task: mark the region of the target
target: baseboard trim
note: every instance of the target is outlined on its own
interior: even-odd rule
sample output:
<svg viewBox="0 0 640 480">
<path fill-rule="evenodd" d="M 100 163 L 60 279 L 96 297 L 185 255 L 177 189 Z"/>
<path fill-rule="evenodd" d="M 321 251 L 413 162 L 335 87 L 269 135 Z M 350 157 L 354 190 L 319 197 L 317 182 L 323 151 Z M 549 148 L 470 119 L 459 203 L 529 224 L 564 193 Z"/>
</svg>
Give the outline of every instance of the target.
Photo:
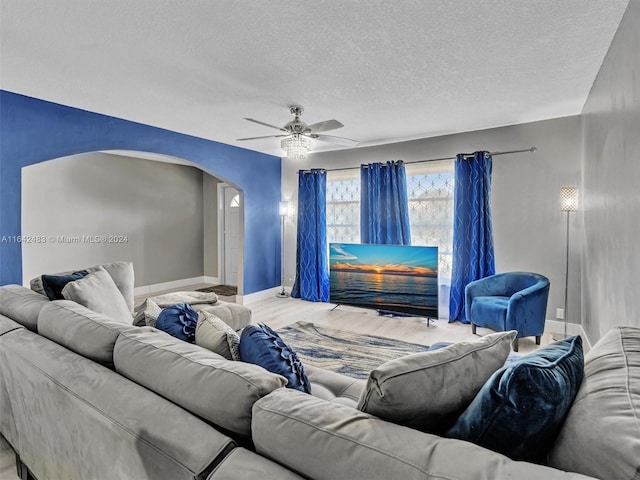
<svg viewBox="0 0 640 480">
<path fill-rule="evenodd" d="M 195 277 L 160 283 L 136 287 L 134 289 L 134 296 L 141 296 L 165 290 L 173 290 L 198 284 L 207 283 L 212 283 L 216 284 L 217 282 L 207 280 L 215 277 L 198 276 L 200 277 Z"/>
<path fill-rule="evenodd" d="M 247 305 L 257 301 L 264 300 L 273 297 L 275 297 L 277 293 L 281 292 L 282 287 L 280 286 L 256 292 L 246 295 L 236 295 L 236 302 L 243 305 Z M 286 291 L 290 292 L 290 288 Z"/>
<path fill-rule="evenodd" d="M 590 350 L 592 346 L 590 341 L 582 325 L 582 324 L 571 323 L 567 323 L 567 334 L 572 336 L 577 335 L 581 336 L 586 347 L 585 350 Z M 545 325 L 545 333 L 564 333 L 564 322 L 556 320 L 546 320 Z"/>
</svg>

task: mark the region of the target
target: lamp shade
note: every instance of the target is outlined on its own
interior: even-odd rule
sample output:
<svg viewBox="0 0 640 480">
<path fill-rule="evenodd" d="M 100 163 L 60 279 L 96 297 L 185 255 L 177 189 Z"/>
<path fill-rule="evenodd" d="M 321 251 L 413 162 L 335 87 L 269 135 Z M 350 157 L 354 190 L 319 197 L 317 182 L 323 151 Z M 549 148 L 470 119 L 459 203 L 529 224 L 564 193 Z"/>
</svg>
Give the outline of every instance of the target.
<svg viewBox="0 0 640 480">
<path fill-rule="evenodd" d="M 577 186 L 565 186 L 561 187 L 560 194 L 560 207 L 561 211 L 576 211 L 578 208 L 578 195 L 579 191 Z"/>
<path fill-rule="evenodd" d="M 294 214 L 294 207 L 292 203 L 287 201 L 281 201 L 279 204 L 279 215 L 288 217 Z"/>
</svg>

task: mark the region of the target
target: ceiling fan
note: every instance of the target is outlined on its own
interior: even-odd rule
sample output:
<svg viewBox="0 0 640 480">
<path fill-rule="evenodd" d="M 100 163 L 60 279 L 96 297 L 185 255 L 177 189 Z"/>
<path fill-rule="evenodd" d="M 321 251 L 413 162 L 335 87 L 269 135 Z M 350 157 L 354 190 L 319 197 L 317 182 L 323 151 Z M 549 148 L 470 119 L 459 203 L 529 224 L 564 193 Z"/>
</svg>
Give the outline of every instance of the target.
<svg viewBox="0 0 640 480">
<path fill-rule="evenodd" d="M 250 137 L 237 139 L 239 141 L 243 141 L 267 138 L 284 138 L 281 142 L 281 146 L 287 153 L 287 158 L 300 159 L 304 159 L 311 146 L 311 139 L 323 141 L 334 144 L 352 147 L 357 146 L 360 142 L 349 139 L 320 133 L 341 128 L 345 125 L 334 119 L 320 122 L 309 125 L 300 119 L 304 110 L 302 106 L 296 105 L 290 106 L 290 112 L 295 118 L 282 127 L 275 126 L 261 121 L 250 118 L 244 118 L 246 120 L 285 132 L 285 134 L 254 137 Z"/>
</svg>

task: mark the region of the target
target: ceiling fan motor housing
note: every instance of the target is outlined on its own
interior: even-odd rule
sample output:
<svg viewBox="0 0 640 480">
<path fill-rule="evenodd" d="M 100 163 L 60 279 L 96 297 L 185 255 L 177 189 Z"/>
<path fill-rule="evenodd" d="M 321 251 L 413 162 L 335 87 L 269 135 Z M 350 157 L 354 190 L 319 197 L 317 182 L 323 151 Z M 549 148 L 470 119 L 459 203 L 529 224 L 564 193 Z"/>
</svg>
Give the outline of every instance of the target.
<svg viewBox="0 0 640 480">
<path fill-rule="evenodd" d="M 290 110 L 291 114 L 294 115 L 294 119 L 288 122 L 283 128 L 289 131 L 294 134 L 306 134 L 312 131 L 308 128 L 308 124 L 300 119 L 300 117 L 304 111 L 303 107 L 299 105 L 291 105 Z"/>
</svg>

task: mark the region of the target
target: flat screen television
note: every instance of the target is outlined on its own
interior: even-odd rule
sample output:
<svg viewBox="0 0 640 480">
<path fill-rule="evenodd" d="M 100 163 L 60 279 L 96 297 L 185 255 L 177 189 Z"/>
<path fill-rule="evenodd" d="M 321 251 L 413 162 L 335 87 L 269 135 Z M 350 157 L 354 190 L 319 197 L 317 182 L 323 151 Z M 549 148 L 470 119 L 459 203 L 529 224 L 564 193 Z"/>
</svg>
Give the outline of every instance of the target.
<svg viewBox="0 0 640 480">
<path fill-rule="evenodd" d="M 382 313 L 400 314 L 432 318 L 438 318 L 438 248 L 431 246 L 412 246 L 330 243 L 329 265 L 330 269 L 330 303 L 377 309 Z"/>
</svg>

